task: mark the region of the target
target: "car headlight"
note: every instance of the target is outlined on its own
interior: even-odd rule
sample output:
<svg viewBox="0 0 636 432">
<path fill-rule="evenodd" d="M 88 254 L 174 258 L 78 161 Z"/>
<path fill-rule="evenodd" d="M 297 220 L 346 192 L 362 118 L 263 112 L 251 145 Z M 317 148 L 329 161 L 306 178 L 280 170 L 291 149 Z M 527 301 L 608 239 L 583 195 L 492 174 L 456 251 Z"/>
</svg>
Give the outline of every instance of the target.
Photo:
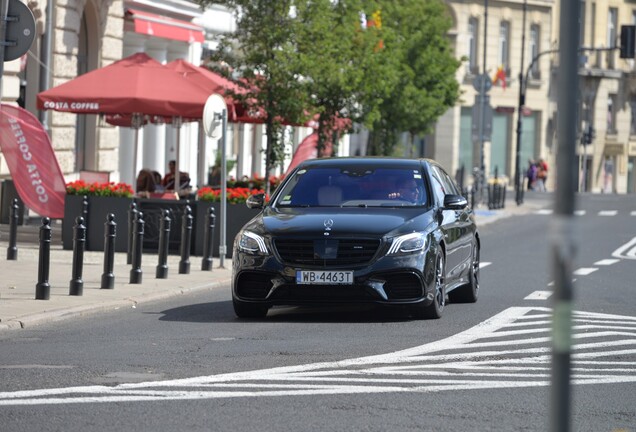
<svg viewBox="0 0 636 432">
<path fill-rule="evenodd" d="M 241 251 L 254 254 L 260 253 L 261 254 L 268 254 L 268 250 L 263 237 L 259 235 L 249 231 L 243 231 L 240 238 L 238 243 L 238 247 Z"/>
<path fill-rule="evenodd" d="M 408 234 L 402 235 L 394 238 L 388 251 L 387 255 L 414 253 L 425 249 L 427 245 L 427 237 L 426 233 L 420 232 L 415 232 Z"/>
</svg>

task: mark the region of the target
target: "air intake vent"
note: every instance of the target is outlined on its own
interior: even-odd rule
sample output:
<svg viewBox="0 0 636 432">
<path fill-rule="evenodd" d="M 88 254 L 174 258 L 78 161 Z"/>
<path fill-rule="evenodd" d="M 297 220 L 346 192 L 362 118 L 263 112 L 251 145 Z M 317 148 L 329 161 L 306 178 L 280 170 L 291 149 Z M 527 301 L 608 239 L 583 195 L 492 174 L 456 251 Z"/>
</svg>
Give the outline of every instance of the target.
<svg viewBox="0 0 636 432">
<path fill-rule="evenodd" d="M 260 273 L 256 273 L 244 272 L 239 275 L 236 287 L 236 292 L 239 297 L 245 299 L 265 299 L 272 287 L 271 275 Z"/>
<path fill-rule="evenodd" d="M 422 297 L 423 291 L 420 279 L 415 274 L 409 273 L 400 273 L 398 274 L 387 275 L 383 277 L 386 281 L 384 285 L 384 289 L 389 299 L 393 300 L 404 299 L 413 299 Z"/>
</svg>

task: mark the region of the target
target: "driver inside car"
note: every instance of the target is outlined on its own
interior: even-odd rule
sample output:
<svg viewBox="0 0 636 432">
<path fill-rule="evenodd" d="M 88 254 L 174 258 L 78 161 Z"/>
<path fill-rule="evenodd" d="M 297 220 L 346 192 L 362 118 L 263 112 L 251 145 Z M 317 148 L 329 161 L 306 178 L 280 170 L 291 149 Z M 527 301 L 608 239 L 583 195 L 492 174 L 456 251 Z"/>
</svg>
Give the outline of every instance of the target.
<svg viewBox="0 0 636 432">
<path fill-rule="evenodd" d="M 394 199 L 398 199 L 409 202 L 414 203 L 419 203 L 419 198 L 420 190 L 415 179 L 411 178 L 407 178 L 398 180 L 397 185 L 397 191 L 389 194 L 389 198 Z"/>
</svg>

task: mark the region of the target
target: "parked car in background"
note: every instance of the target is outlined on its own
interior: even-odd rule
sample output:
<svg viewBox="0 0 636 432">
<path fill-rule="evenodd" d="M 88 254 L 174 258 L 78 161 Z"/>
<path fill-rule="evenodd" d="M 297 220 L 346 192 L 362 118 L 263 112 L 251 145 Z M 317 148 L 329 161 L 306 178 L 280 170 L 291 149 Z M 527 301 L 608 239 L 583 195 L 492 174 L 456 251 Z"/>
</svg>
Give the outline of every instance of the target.
<svg viewBox="0 0 636 432">
<path fill-rule="evenodd" d="M 286 177 L 266 204 L 263 194 L 251 196 L 246 203 L 249 207 L 263 209 L 236 236 L 233 246 L 232 298 L 236 316 L 246 318 L 264 317 L 273 305 L 352 304 L 369 303 L 404 307 L 415 318 L 440 318 L 448 299 L 458 302 L 477 302 L 479 288 L 480 239 L 472 210 L 452 179 L 437 162 L 427 159 L 351 157 L 306 160 Z"/>
</svg>

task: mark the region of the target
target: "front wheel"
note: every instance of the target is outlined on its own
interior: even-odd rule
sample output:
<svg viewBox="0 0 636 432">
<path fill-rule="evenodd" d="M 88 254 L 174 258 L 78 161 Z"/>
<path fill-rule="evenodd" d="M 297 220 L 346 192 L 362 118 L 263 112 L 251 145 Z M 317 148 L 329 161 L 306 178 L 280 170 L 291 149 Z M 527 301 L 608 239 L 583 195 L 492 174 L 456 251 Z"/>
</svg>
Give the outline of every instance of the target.
<svg viewBox="0 0 636 432">
<path fill-rule="evenodd" d="M 414 306 L 413 315 L 418 319 L 437 319 L 441 318 L 445 306 L 446 300 L 445 275 L 445 264 L 443 255 L 439 255 L 436 260 L 434 301 L 430 305 L 426 306 L 419 304 Z"/>
<path fill-rule="evenodd" d="M 261 318 L 265 317 L 268 311 L 269 307 L 264 305 L 244 302 L 233 298 L 233 305 L 234 311 L 237 317 L 242 318 Z"/>
<path fill-rule="evenodd" d="M 468 283 L 450 292 L 449 297 L 452 302 L 463 303 L 474 303 L 478 300 L 479 288 L 480 256 L 479 245 L 476 241 L 473 245 L 471 264 Z"/>
</svg>

